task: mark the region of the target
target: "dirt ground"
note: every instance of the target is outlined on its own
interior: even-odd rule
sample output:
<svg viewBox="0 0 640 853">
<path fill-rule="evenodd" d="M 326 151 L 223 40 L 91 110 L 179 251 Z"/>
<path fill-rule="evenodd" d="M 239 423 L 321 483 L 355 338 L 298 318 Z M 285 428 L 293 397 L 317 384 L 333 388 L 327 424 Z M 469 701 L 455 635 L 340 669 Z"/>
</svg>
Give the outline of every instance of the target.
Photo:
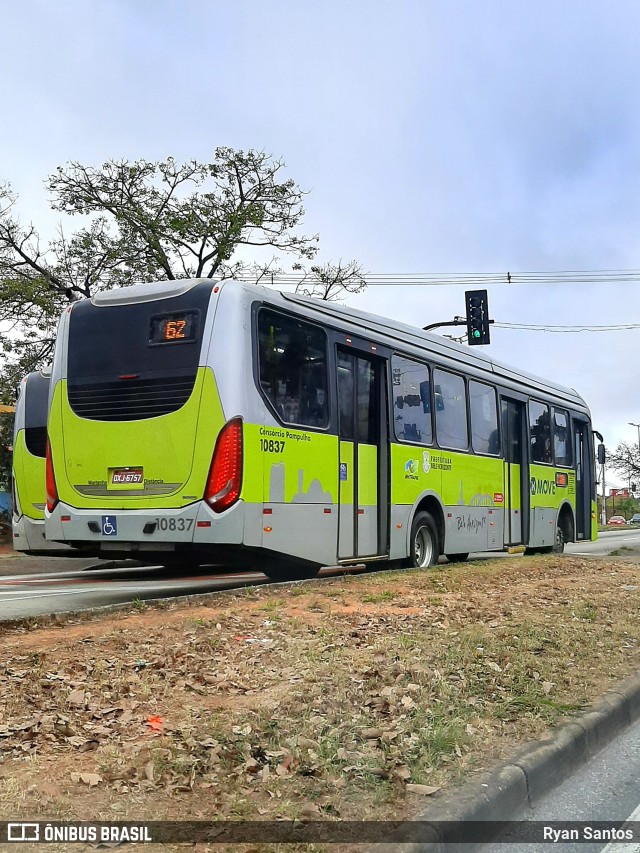
<svg viewBox="0 0 640 853">
<path fill-rule="evenodd" d="M 538 556 L 442 566 L 430 571 L 385 572 L 211 595 L 204 603 L 141 604 L 113 613 L 37 620 L 0 630 L 3 651 L 0 672 L 0 812 L 2 819 L 73 820 L 332 820 L 395 819 L 418 812 L 427 799 L 468 779 L 589 703 L 639 666 L 640 579 L 637 559 Z M 296 847 L 253 844 L 235 850 L 292 850 Z M 226 848 L 200 843 L 189 847 L 201 853 Z M 183 845 L 156 845 L 154 849 L 183 850 Z M 47 850 L 80 849 L 52 843 Z M 315 844 L 305 850 L 340 849 Z"/>
</svg>

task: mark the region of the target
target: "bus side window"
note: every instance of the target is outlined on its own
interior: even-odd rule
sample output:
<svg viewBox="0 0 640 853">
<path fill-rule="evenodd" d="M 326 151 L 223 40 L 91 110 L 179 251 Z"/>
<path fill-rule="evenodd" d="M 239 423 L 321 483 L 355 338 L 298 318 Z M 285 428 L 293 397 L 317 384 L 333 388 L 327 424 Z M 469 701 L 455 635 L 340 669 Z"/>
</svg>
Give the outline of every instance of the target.
<svg viewBox="0 0 640 853">
<path fill-rule="evenodd" d="M 399 440 L 423 443 L 431 443 L 433 438 L 431 416 L 430 391 L 430 375 L 428 366 L 396 354 L 392 358 L 392 384 L 394 403 L 395 434 Z"/>
<path fill-rule="evenodd" d="M 552 463 L 552 454 L 550 424 L 550 415 L 549 406 L 532 400 L 529 401 L 529 420 L 531 443 L 531 458 L 533 462 L 547 464 Z"/>
<path fill-rule="evenodd" d="M 469 384 L 469 398 L 471 422 L 472 445 L 474 452 L 497 455 L 500 451 L 496 393 L 493 387 L 470 379 Z"/>
<path fill-rule="evenodd" d="M 313 325 L 279 313 L 264 307 L 258 314 L 258 349 L 260 388 L 282 420 L 287 423 L 315 427 L 325 426 L 328 421 L 328 402 L 327 347 L 326 336 L 323 330 Z"/>
<path fill-rule="evenodd" d="M 569 421 L 568 412 L 554 408 L 553 431 L 554 458 L 556 465 L 567 466 L 571 465 L 571 444 L 569 440 Z"/>
<path fill-rule="evenodd" d="M 434 369 L 434 382 L 440 386 L 442 409 L 436 403 L 436 432 L 438 443 L 441 447 L 456 449 L 468 449 L 467 412 L 467 405 L 464 379 L 460 376 L 438 369 Z"/>
</svg>

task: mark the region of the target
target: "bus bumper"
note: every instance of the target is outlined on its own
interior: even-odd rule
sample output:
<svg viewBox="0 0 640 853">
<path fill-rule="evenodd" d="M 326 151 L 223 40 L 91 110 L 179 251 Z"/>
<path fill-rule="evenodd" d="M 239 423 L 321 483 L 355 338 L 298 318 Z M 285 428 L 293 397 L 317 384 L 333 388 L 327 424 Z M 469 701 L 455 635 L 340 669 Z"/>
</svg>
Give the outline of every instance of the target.
<svg viewBox="0 0 640 853">
<path fill-rule="evenodd" d="M 91 510 L 74 508 L 62 503 L 57 504 L 52 513 L 45 510 L 46 538 L 60 542 L 68 542 L 81 547 L 88 546 L 95 552 L 169 552 L 178 548 L 184 550 L 185 546 L 238 545 L 243 544 L 244 507 L 241 501 L 221 514 L 215 514 L 203 500 L 181 508 L 150 510 Z"/>
<path fill-rule="evenodd" d="M 12 518 L 13 542 L 13 546 L 14 550 L 27 553 L 56 552 L 64 551 L 66 547 L 58 542 L 54 542 L 45 538 L 45 523 L 44 519 L 40 520 L 32 519 L 23 515 L 18 519 Z"/>
</svg>

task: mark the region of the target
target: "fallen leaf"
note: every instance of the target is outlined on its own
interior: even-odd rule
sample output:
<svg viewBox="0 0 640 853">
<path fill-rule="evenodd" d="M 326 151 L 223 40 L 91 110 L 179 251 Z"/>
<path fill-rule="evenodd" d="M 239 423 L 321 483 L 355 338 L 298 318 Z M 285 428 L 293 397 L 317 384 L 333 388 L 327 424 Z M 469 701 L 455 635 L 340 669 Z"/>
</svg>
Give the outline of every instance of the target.
<svg viewBox="0 0 640 853">
<path fill-rule="evenodd" d="M 103 780 L 99 774 L 83 772 L 81 773 L 72 773 L 71 776 L 73 782 L 81 782 L 91 787 L 99 785 Z"/>
<path fill-rule="evenodd" d="M 417 794 L 427 796 L 432 795 L 441 789 L 438 787 L 421 784 L 413 783 L 408 783 L 406 786 L 406 791 Z"/>
<path fill-rule="evenodd" d="M 389 775 L 389 771 L 384 768 L 375 767 L 377 768 L 371 768 L 367 771 L 374 776 L 383 779 L 388 779 L 390 774 Z"/>
<path fill-rule="evenodd" d="M 400 765 L 394 769 L 393 774 L 396 777 L 405 780 L 411 779 L 411 772 L 408 766 L 404 765 Z"/>
<path fill-rule="evenodd" d="M 72 690 L 67 699 L 68 704 L 81 707 L 85 705 L 86 697 L 85 690 L 77 689 Z"/>
<path fill-rule="evenodd" d="M 363 739 L 378 739 L 382 737 L 383 733 L 380 729 L 374 728 L 366 728 L 361 731 L 361 735 Z"/>
</svg>

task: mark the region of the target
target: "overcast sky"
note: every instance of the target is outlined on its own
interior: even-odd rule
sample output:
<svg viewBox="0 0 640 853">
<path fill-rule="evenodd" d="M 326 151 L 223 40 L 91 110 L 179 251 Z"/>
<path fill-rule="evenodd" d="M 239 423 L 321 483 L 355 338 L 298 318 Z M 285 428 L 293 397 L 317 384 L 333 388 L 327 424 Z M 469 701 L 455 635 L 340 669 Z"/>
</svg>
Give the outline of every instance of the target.
<svg viewBox="0 0 640 853">
<path fill-rule="evenodd" d="M 391 2 L 272 0 L 165 2 L 161 0 L 0 0 L 0 85 L 1 89 L 0 176 L 20 194 L 20 218 L 46 230 L 52 223 L 42 182 L 56 167 L 71 159 L 96 166 L 108 158 L 206 159 L 217 145 L 260 149 L 285 159 L 288 175 L 308 191 L 304 230 L 321 235 L 321 260 L 355 258 L 372 273 L 498 273 L 531 271 L 640 269 L 640 4 L 631 0 L 527 0 L 395 0 Z M 595 427 L 604 433 L 608 447 L 639 438 L 629 421 L 640 422 L 640 330 L 562 334 L 494 328 L 489 351 L 495 358 L 576 388 L 590 403 Z M 640 283 L 493 285 L 489 288 L 490 312 L 497 322 L 576 325 L 640 324 Z M 464 286 L 396 287 L 373 287 L 349 304 L 420 325 L 464 314 Z"/>
</svg>

